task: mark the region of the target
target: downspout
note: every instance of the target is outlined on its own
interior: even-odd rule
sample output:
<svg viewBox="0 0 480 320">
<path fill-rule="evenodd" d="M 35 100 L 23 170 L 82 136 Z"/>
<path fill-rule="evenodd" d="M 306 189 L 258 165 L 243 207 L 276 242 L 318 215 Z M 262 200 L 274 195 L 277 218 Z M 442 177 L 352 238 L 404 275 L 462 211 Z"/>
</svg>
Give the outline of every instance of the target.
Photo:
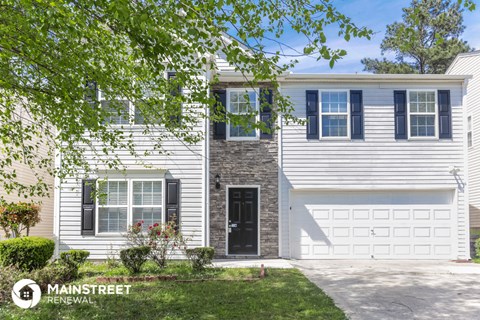
<svg viewBox="0 0 480 320">
<path fill-rule="evenodd" d="M 466 254 L 465 258 L 469 260 L 471 259 L 470 252 L 470 222 L 469 199 L 469 155 L 467 133 L 466 127 L 467 129 L 468 115 L 469 111 L 468 108 L 467 93 L 468 79 L 465 79 L 462 84 L 462 98 L 463 120 L 463 125 L 462 127 L 463 131 L 464 165 L 464 177 L 465 181 L 463 193 L 464 195 L 464 210 L 466 218 L 465 221 L 465 230 Z M 457 241 L 457 247 L 458 245 L 458 239 Z M 457 220 L 458 222 L 458 215 Z M 458 228 L 457 231 L 458 234 Z"/>
<path fill-rule="evenodd" d="M 207 105 L 205 108 L 205 113 L 206 115 L 204 125 L 205 138 L 204 155 L 204 175 L 205 179 L 204 192 L 205 196 L 204 203 L 205 206 L 204 211 L 205 217 L 204 219 L 205 223 L 204 228 L 205 232 L 204 241 L 204 246 L 210 246 L 210 192 L 209 188 L 210 182 L 209 172 L 210 174 L 209 159 L 210 154 L 209 143 L 210 138 L 209 135 L 209 126 L 210 122 L 209 120 L 210 110 Z M 212 72 L 208 63 L 206 66 L 206 78 L 207 84 L 210 82 L 212 76 Z M 209 98 L 210 95 L 210 89 L 208 85 L 206 93 Z M 209 59 L 214 59 L 214 57 L 210 56 Z"/>
<path fill-rule="evenodd" d="M 55 250 L 54 257 L 57 258 L 59 257 L 60 235 L 60 215 L 61 193 L 60 191 L 61 187 L 61 182 L 59 177 L 55 175 L 54 182 L 54 210 L 53 233 L 55 244 Z M 61 166 L 61 154 L 57 148 L 55 150 L 55 155 L 54 166 L 60 170 Z"/>
</svg>

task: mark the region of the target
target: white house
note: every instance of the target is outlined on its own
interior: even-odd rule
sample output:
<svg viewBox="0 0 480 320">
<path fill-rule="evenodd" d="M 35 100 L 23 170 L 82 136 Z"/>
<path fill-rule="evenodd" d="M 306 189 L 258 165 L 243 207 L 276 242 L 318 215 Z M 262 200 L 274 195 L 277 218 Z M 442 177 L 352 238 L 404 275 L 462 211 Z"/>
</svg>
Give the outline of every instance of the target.
<svg viewBox="0 0 480 320">
<path fill-rule="evenodd" d="M 165 221 L 171 213 L 178 214 L 181 229 L 192 238 L 191 246 L 214 246 L 218 256 L 243 257 L 247 256 L 280 257 L 303 259 L 347 258 L 370 259 L 469 259 L 468 240 L 469 236 L 466 153 L 466 132 L 463 128 L 465 75 L 347 75 L 289 74 L 282 77 L 280 94 L 290 97 L 295 107 L 294 114 L 301 119 L 308 119 L 308 125 L 287 124 L 280 118 L 280 130 L 271 135 L 258 131 L 249 133 L 225 123 L 199 122 L 197 130 L 205 130 L 209 133 L 204 141 L 190 148 L 173 139 L 165 144 L 171 155 L 157 155 L 144 159 L 153 169 L 146 169 L 138 165 L 128 154 L 118 150 L 128 169 L 125 175 L 107 171 L 109 180 L 104 190 L 109 195 L 107 203 L 101 205 L 89 198 L 89 183 L 71 179 L 60 187 L 59 195 L 56 199 L 57 212 L 55 229 L 60 251 L 71 248 L 90 250 L 92 259 L 103 259 L 113 250 L 121 249 L 125 243 L 122 233 L 128 225 L 140 219 L 148 222 Z M 226 68 L 219 70 L 221 83 L 213 89 L 220 102 L 230 111 L 239 109 L 239 94 L 244 92 L 243 77 Z M 266 82 L 248 94 L 257 102 L 260 94 L 266 94 L 273 108 L 276 101 Z M 131 124 L 138 148 L 148 147 L 141 133 L 141 125 Z M 92 179 L 102 178 L 105 173 L 100 170 L 91 174 Z M 262 119 L 269 119 L 269 110 L 259 110 Z"/>
</svg>

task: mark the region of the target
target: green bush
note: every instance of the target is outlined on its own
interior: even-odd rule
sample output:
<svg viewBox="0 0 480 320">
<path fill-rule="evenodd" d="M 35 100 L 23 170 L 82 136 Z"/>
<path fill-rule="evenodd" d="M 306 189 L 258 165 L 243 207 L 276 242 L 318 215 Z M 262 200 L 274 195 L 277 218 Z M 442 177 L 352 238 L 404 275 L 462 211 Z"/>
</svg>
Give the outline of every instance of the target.
<svg viewBox="0 0 480 320">
<path fill-rule="evenodd" d="M 480 238 L 478 238 L 477 240 L 476 238 L 475 245 L 475 250 L 476 256 L 480 258 Z"/>
<path fill-rule="evenodd" d="M 214 248 L 210 247 L 196 247 L 198 248 L 188 249 L 186 251 L 187 257 L 188 257 L 191 263 L 194 270 L 199 271 L 204 270 L 205 266 L 211 264 L 214 254 Z"/>
<path fill-rule="evenodd" d="M 52 256 L 54 252 L 55 244 L 53 240 L 39 237 L 24 237 L 20 238 L 16 238 L 2 241 L 0 241 L 0 265 L 5 266 L 15 266 L 21 270 L 26 271 L 31 271 L 35 269 L 39 269 L 44 267 Z"/>
<path fill-rule="evenodd" d="M 12 266 L 7 266 L 3 267 L 0 267 L 0 303 L 4 302 L 11 301 L 11 295 L 12 289 L 15 283 L 20 280 L 24 278 L 28 278 L 30 276 L 23 272 Z"/>
<path fill-rule="evenodd" d="M 54 285 L 55 284 L 63 284 L 67 283 L 76 279 L 78 274 L 78 267 L 72 264 L 67 264 L 60 261 L 55 261 L 42 269 L 36 270 L 31 275 L 32 280 L 36 281 L 44 292 L 47 288 L 48 284 Z"/>
<path fill-rule="evenodd" d="M 90 254 L 90 252 L 89 251 L 81 250 L 70 250 L 68 251 L 60 253 L 60 257 L 61 261 L 65 263 L 65 264 L 74 265 L 78 267 L 84 263 Z"/>
<path fill-rule="evenodd" d="M 134 274 L 139 272 L 142 266 L 147 260 L 148 256 L 150 252 L 150 247 L 144 246 L 134 247 L 126 249 L 120 251 L 120 257 L 124 266 L 128 269 L 130 273 Z"/>
</svg>

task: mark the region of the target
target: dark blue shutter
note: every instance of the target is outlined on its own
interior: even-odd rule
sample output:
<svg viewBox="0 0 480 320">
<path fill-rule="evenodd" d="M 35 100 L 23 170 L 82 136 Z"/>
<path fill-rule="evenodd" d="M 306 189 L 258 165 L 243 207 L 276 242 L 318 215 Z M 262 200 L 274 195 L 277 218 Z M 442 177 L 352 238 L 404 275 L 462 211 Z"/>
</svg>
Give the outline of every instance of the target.
<svg viewBox="0 0 480 320">
<path fill-rule="evenodd" d="M 96 179 L 87 179 L 82 181 L 82 196 L 81 219 L 81 235 L 95 235 L 95 198 L 93 194 L 93 190 L 95 189 Z"/>
<path fill-rule="evenodd" d="M 450 92 L 449 90 L 439 90 L 438 93 L 439 120 L 439 139 L 451 139 L 452 137 L 451 111 Z"/>
<path fill-rule="evenodd" d="M 92 107 L 92 108 L 96 106 L 96 102 L 98 98 L 98 89 L 97 82 L 95 81 L 87 81 L 86 83 L 85 90 L 86 90 L 84 98 Z"/>
<path fill-rule="evenodd" d="M 364 139 L 364 127 L 363 104 L 363 94 L 361 90 L 351 90 L 350 93 L 351 120 L 351 139 Z"/>
<path fill-rule="evenodd" d="M 224 120 L 222 121 L 216 120 L 213 125 L 214 127 L 214 136 L 213 134 L 214 139 L 221 139 L 226 140 L 226 123 L 225 112 L 227 95 L 225 90 L 216 90 L 213 91 L 216 101 L 215 107 L 214 111 L 217 116 Z"/>
<path fill-rule="evenodd" d="M 408 124 L 407 117 L 407 102 L 406 91 L 394 91 L 394 106 L 395 128 L 395 139 L 399 140 L 402 139 L 407 139 L 407 122 Z"/>
<path fill-rule="evenodd" d="M 171 122 L 180 123 L 181 119 L 181 115 L 180 115 L 182 111 L 180 105 L 180 109 L 178 113 L 180 114 L 176 115 L 172 115 L 170 116 L 170 120 Z M 174 97 L 180 94 L 181 94 L 181 88 L 182 87 L 178 86 L 177 87 L 171 90 L 170 94 Z M 177 78 L 176 77 L 176 73 L 174 72 L 168 72 L 167 74 L 167 78 L 168 80 Z"/>
<path fill-rule="evenodd" d="M 261 88 L 260 91 L 260 99 L 259 99 L 261 107 L 260 112 L 260 120 L 265 123 L 270 132 L 261 131 L 260 135 L 260 139 L 270 139 L 274 136 L 271 131 L 272 129 L 272 122 L 271 124 L 272 115 L 273 93 L 271 89 Z"/>
<path fill-rule="evenodd" d="M 307 139 L 319 139 L 319 107 L 318 94 L 318 90 L 306 90 L 306 109 L 307 131 Z"/>
<path fill-rule="evenodd" d="M 165 184 L 166 182 L 166 195 L 165 200 L 166 198 L 165 204 L 166 212 L 165 217 L 167 223 L 173 221 L 174 221 L 176 226 L 179 227 L 180 221 L 180 179 L 166 179 Z"/>
</svg>

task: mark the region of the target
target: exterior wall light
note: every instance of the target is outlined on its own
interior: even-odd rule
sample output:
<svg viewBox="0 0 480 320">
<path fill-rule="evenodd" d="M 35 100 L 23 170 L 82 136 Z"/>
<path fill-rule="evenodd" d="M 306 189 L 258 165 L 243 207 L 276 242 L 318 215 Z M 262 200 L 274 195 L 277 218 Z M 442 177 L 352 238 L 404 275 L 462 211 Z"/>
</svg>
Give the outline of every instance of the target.
<svg viewBox="0 0 480 320">
<path fill-rule="evenodd" d="M 218 173 L 215 177 L 215 185 L 216 189 L 220 189 L 220 176 Z"/>
</svg>

